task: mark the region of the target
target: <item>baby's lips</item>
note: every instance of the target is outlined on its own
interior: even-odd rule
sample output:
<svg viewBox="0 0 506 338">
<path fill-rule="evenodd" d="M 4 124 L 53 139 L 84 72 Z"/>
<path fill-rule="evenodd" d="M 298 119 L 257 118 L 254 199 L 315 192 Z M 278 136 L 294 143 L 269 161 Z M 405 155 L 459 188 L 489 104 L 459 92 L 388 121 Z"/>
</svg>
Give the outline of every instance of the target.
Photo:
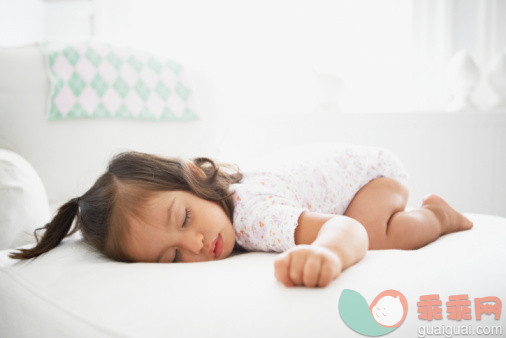
<svg viewBox="0 0 506 338">
<path fill-rule="evenodd" d="M 209 250 L 209 254 L 213 257 L 214 257 L 214 251 L 218 237 L 211 243 Z"/>
</svg>

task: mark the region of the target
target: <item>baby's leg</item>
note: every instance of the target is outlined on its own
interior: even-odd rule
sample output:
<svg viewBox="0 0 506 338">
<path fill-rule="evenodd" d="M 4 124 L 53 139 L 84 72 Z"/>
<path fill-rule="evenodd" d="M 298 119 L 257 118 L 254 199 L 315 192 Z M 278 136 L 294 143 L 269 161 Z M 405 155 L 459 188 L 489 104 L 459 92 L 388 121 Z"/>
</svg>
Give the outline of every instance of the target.
<svg viewBox="0 0 506 338">
<path fill-rule="evenodd" d="M 391 178 L 382 177 L 373 180 L 364 186 L 355 196 L 344 215 L 358 220 L 365 228 L 369 237 L 369 249 L 373 250 L 380 249 L 417 249 L 433 241 L 443 234 L 455 231 L 468 229 L 473 226 L 469 220 L 449 206 L 443 199 L 436 195 L 429 195 L 424 200 L 422 208 L 408 212 L 404 211 L 408 198 L 408 188 L 399 181 Z"/>
<path fill-rule="evenodd" d="M 458 231 L 467 230 L 472 228 L 473 224 L 470 220 L 454 209 L 441 197 L 434 194 L 430 194 L 423 199 L 422 208 L 406 212 L 398 212 L 392 215 L 387 226 L 388 247 L 395 249 L 418 249 L 433 241 L 442 235 Z"/>
</svg>

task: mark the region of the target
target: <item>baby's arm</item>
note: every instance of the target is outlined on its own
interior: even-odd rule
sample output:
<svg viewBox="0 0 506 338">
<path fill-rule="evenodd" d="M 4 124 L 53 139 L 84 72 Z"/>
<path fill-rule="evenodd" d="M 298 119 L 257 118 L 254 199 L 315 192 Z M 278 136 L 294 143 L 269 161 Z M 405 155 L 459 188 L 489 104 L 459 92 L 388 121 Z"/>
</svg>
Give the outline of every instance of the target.
<svg viewBox="0 0 506 338">
<path fill-rule="evenodd" d="M 322 214 L 306 211 L 301 214 L 295 233 L 295 246 L 279 255 L 275 262 L 275 277 L 286 286 L 303 285 L 312 287 L 317 286 L 326 286 L 334 279 L 338 277 L 341 271 L 361 260 L 365 256 L 369 244 L 366 230 L 359 222 L 347 216 Z"/>
</svg>

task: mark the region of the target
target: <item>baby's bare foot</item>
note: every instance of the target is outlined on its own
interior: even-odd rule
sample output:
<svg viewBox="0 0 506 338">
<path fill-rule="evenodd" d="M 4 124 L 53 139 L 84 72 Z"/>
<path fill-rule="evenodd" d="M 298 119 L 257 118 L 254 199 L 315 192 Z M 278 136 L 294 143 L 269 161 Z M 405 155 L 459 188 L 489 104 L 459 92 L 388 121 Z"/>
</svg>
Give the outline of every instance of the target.
<svg viewBox="0 0 506 338">
<path fill-rule="evenodd" d="M 441 235 L 449 233 L 471 229 L 473 227 L 473 223 L 467 218 L 462 214 L 451 207 L 443 198 L 438 195 L 434 194 L 430 194 L 423 197 L 422 207 L 424 207 L 433 210 L 437 215 L 438 211 L 444 215 L 442 218 L 446 221 L 442 221 L 442 231 Z"/>
</svg>

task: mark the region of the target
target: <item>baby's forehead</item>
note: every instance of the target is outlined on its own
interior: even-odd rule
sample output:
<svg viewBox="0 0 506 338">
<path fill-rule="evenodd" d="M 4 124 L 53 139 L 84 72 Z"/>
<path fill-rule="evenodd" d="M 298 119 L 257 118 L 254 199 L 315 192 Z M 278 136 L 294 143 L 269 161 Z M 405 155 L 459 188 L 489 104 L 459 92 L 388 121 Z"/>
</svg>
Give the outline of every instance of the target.
<svg viewBox="0 0 506 338">
<path fill-rule="evenodd" d="M 168 208 L 172 205 L 178 205 L 186 201 L 191 201 L 198 197 L 190 192 L 182 190 L 153 190 L 143 187 L 128 187 L 130 188 L 118 191 L 119 195 L 116 201 L 118 208 L 122 210 L 127 222 L 127 227 L 129 227 L 131 222 L 142 223 L 152 222 L 154 216 L 155 220 L 162 208 Z"/>
<path fill-rule="evenodd" d="M 146 197 L 159 193 L 154 189 L 149 187 L 138 182 L 123 182 L 119 181 L 117 185 L 116 190 L 117 195 L 121 197 Z"/>
<path fill-rule="evenodd" d="M 122 221 L 126 237 L 131 239 L 135 239 L 144 233 L 149 230 L 153 230 L 159 226 L 163 220 L 164 216 L 164 212 L 160 212 L 160 207 L 156 208 L 156 204 L 152 203 L 148 200 L 141 200 L 143 201 L 125 208 L 124 209 L 122 215 Z"/>
<path fill-rule="evenodd" d="M 123 184 L 118 186 L 118 188 L 116 192 L 115 201 L 118 206 L 124 206 L 130 208 L 138 206 L 147 206 L 155 201 L 161 196 L 165 193 L 170 193 L 170 191 L 158 190 L 144 186 L 135 184 Z"/>
<path fill-rule="evenodd" d="M 156 191 L 143 189 L 136 190 L 131 190 L 124 194 L 124 195 L 117 199 L 118 204 L 121 204 L 121 208 L 122 208 L 138 215 L 145 215 L 151 211 L 156 212 L 160 208 L 168 207 L 174 204 L 177 204 L 183 200 L 187 199 L 189 197 L 191 198 L 192 194 L 185 191 L 161 190 Z"/>
</svg>

